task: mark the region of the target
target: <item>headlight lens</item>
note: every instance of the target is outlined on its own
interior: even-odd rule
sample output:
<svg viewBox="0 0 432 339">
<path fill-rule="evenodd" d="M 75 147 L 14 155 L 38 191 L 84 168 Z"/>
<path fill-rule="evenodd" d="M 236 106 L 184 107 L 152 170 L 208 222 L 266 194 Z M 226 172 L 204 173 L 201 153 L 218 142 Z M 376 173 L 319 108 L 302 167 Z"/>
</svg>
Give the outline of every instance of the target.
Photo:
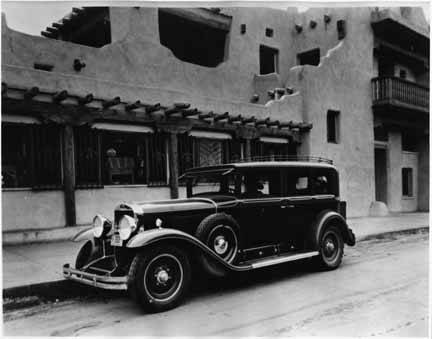
<svg viewBox="0 0 432 339">
<path fill-rule="evenodd" d="M 123 240 L 127 240 L 135 229 L 136 229 L 137 223 L 136 225 L 136 221 L 133 217 L 126 215 L 124 215 L 120 220 L 119 222 L 118 229 L 120 237 Z"/>
<path fill-rule="evenodd" d="M 93 220 L 93 233 L 96 238 L 100 238 L 104 232 L 104 226 L 107 219 L 102 216 L 98 214 L 98 215 L 95 216 Z"/>
</svg>

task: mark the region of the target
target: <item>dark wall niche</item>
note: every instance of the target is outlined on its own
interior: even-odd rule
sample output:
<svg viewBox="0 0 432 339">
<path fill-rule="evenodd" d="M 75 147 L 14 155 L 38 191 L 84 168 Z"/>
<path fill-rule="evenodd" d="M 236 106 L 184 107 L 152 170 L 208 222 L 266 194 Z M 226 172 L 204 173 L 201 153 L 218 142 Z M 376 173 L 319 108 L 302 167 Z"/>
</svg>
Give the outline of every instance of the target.
<svg viewBox="0 0 432 339">
<path fill-rule="evenodd" d="M 316 66 L 319 65 L 320 61 L 320 50 L 321 49 L 318 48 L 297 54 L 297 60 L 299 65 L 312 65 Z"/>
<path fill-rule="evenodd" d="M 269 37 L 273 37 L 274 33 L 274 30 L 270 28 L 266 28 L 265 33 L 266 36 Z"/>
<path fill-rule="evenodd" d="M 202 23 L 195 22 L 177 15 L 159 10 L 159 23 L 160 43 L 164 46 L 170 49 L 177 58 L 183 61 L 207 67 L 215 67 L 224 61 L 226 44 L 227 31 L 208 26 Z"/>
<path fill-rule="evenodd" d="M 278 50 L 273 48 L 262 45 L 260 47 L 260 74 L 265 75 L 263 74 L 278 73 Z"/>
<path fill-rule="evenodd" d="M 337 21 L 337 25 L 338 39 L 340 40 L 345 38 L 346 34 L 346 21 L 344 20 L 339 20 Z"/>
</svg>

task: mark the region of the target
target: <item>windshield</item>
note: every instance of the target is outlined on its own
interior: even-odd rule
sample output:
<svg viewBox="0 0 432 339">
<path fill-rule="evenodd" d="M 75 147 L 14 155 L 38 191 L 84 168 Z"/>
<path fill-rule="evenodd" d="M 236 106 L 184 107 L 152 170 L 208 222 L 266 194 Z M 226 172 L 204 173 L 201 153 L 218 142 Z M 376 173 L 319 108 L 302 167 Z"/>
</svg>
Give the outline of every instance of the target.
<svg viewBox="0 0 432 339">
<path fill-rule="evenodd" d="M 186 183 L 187 189 L 187 196 L 190 197 L 194 196 L 213 195 L 217 194 L 226 195 L 234 195 L 236 191 L 235 186 L 235 178 L 229 169 L 224 171 L 205 172 L 189 173 L 181 178 L 180 182 Z"/>
</svg>

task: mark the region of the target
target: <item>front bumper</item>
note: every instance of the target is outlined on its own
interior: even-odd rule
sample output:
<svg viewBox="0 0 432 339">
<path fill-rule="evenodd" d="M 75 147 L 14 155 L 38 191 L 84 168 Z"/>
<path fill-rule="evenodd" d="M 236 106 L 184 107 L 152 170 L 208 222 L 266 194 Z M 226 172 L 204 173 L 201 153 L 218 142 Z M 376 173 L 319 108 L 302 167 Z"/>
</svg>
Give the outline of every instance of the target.
<svg viewBox="0 0 432 339">
<path fill-rule="evenodd" d="M 127 290 L 127 276 L 113 277 L 114 276 L 94 274 L 71 268 L 69 264 L 65 264 L 63 267 L 63 274 L 66 279 L 72 280 L 84 284 L 104 289 L 113 290 Z"/>
</svg>

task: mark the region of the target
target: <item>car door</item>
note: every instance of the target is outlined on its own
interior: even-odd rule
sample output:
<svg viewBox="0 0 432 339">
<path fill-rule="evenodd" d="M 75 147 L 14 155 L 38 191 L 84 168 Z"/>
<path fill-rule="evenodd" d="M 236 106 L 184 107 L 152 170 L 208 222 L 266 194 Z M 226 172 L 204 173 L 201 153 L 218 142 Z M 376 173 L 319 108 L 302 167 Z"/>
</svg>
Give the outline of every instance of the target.
<svg viewBox="0 0 432 339">
<path fill-rule="evenodd" d="M 282 175 L 284 196 L 281 203 L 282 217 L 283 222 L 278 232 L 279 236 L 284 242 L 293 243 L 297 242 L 304 238 L 307 227 L 312 221 L 313 217 L 311 210 L 313 207 L 313 202 L 310 178 L 310 168 L 306 167 L 289 167 L 284 170 Z"/>
<path fill-rule="evenodd" d="M 241 235 L 245 248 L 255 247 L 278 243 L 278 236 L 277 232 L 281 222 L 281 203 L 282 199 L 281 192 L 281 174 L 279 169 L 255 168 L 243 172 L 242 181 L 242 189 L 239 201 L 237 221 L 239 220 L 241 231 Z"/>
</svg>

